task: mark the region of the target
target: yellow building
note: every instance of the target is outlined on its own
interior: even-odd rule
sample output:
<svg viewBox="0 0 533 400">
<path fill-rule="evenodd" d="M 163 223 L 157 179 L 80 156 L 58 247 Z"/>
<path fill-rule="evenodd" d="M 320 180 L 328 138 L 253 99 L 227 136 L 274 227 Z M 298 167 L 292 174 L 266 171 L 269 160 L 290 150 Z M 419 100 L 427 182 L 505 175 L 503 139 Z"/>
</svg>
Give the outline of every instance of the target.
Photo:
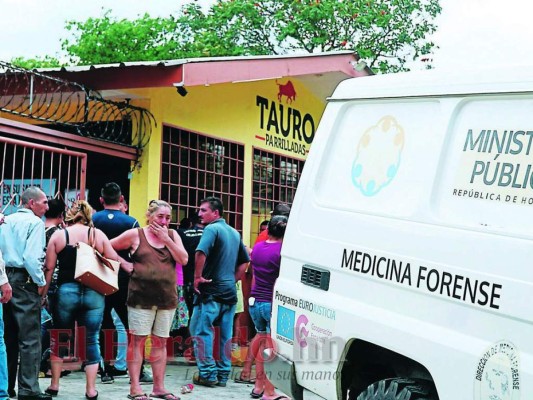
<svg viewBox="0 0 533 400">
<path fill-rule="evenodd" d="M 340 81 L 349 77 L 369 75 L 369 70 L 358 64 L 358 57 L 350 51 L 308 55 L 214 58 L 71 67 L 41 72 L 98 92 L 102 101 L 146 111 L 143 119 L 132 120 L 128 112 L 112 117 L 95 105 L 92 112 L 78 113 L 70 122 L 86 123 L 83 131 L 49 118 L 29 120 L 20 116 L 28 114 L 14 112 L 5 101 L 9 84 L 0 84 L 0 142 L 10 155 L 12 140 L 20 139 L 14 131 L 28 129 L 23 141 L 58 148 L 87 155 L 85 160 L 86 172 L 83 176 L 73 170 L 68 174 L 69 179 L 80 178 L 80 184 L 65 183 L 64 173 L 65 165 L 56 167 L 53 160 L 50 175 L 44 174 L 52 194 L 70 195 L 72 190 L 88 194 L 89 201 L 97 208 L 100 187 L 107 181 L 117 181 L 127 194 L 131 214 L 142 221 L 149 199 L 162 198 L 173 205 L 175 226 L 184 218 L 196 211 L 201 199 L 212 194 L 221 198 L 225 206 L 225 216 L 229 223 L 242 233 L 246 244 L 253 243 L 261 220 L 268 219 L 270 210 L 279 202 L 291 203 L 307 154 L 312 143 L 328 96 Z M 5 158 L 0 177 L 4 186 L 2 196 L 13 193 L 13 182 L 25 183 L 27 173 L 12 173 L 5 164 L 17 163 L 17 152 Z M 35 104 L 40 88 L 32 86 L 29 104 Z M 116 128 L 118 123 L 128 122 L 128 117 L 130 121 L 126 131 Z M 71 99 L 62 106 L 67 110 L 75 106 Z M 20 122 L 38 123 L 40 128 L 28 127 Z M 51 157 L 42 155 L 43 165 Z M 4 82 L 10 80 L 4 70 Z"/>
</svg>

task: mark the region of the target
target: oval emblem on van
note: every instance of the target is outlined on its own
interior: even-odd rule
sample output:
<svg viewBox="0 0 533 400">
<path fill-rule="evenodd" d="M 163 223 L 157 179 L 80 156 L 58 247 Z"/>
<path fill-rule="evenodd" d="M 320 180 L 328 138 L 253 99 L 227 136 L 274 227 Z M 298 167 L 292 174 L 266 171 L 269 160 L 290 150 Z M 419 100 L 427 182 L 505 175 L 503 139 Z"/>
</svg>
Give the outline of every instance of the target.
<svg viewBox="0 0 533 400">
<path fill-rule="evenodd" d="M 518 400 L 520 397 L 520 372 L 519 353 L 515 346 L 509 341 L 503 340 L 493 344 L 487 349 L 480 358 L 477 367 L 475 376 L 474 399 L 479 400 L 489 399 L 494 400 Z"/>
<path fill-rule="evenodd" d="M 357 151 L 355 159 L 352 166 L 352 181 L 355 187 L 359 189 L 364 196 L 373 196 L 378 193 L 394 179 L 397 174 L 400 164 L 405 137 L 403 128 L 393 116 L 384 116 L 377 123 L 366 130 L 361 137 L 357 146 Z"/>
</svg>

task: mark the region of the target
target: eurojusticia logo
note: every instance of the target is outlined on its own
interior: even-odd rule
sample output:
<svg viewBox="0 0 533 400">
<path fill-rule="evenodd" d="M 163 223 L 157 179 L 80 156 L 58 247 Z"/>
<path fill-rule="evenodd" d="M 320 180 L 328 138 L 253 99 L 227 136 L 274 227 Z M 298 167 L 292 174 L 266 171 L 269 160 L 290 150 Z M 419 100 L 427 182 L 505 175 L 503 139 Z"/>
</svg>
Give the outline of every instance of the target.
<svg viewBox="0 0 533 400">
<path fill-rule="evenodd" d="M 394 179 L 400 166 L 402 152 L 405 140 L 405 136 L 403 128 L 393 116 L 384 116 L 374 125 L 366 129 L 360 139 L 357 146 L 355 158 L 352 165 L 352 182 L 360 191 L 364 196 L 375 196 Z"/>
</svg>

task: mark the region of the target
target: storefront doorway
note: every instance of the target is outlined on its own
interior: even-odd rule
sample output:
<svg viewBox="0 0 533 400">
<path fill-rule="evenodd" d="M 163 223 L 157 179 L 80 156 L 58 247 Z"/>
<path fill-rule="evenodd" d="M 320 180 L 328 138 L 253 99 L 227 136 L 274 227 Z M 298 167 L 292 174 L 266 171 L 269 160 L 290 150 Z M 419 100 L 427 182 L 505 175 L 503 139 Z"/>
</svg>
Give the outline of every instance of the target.
<svg viewBox="0 0 533 400">
<path fill-rule="evenodd" d="M 86 199 L 97 210 L 101 209 L 99 198 L 101 188 L 106 182 L 115 181 L 122 187 L 124 196 L 129 199 L 129 186 L 128 175 L 137 152 L 133 148 L 82 137 L 55 130 L 0 118 L 0 195 L 1 199 L 0 210 L 8 214 L 14 211 L 20 202 L 19 194 L 28 186 L 39 186 L 49 198 L 60 198 L 66 201 L 67 206 L 77 199 Z"/>
</svg>

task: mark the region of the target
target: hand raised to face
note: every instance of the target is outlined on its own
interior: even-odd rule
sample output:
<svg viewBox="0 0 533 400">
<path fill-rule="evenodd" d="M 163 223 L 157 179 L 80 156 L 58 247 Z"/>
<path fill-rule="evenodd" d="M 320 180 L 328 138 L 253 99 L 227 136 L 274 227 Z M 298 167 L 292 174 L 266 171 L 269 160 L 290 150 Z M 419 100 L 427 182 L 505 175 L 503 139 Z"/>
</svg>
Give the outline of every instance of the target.
<svg viewBox="0 0 533 400">
<path fill-rule="evenodd" d="M 150 232 L 154 234 L 159 239 L 163 240 L 169 237 L 168 232 L 168 227 L 163 225 L 158 224 L 156 221 L 152 221 L 149 226 Z"/>
</svg>

